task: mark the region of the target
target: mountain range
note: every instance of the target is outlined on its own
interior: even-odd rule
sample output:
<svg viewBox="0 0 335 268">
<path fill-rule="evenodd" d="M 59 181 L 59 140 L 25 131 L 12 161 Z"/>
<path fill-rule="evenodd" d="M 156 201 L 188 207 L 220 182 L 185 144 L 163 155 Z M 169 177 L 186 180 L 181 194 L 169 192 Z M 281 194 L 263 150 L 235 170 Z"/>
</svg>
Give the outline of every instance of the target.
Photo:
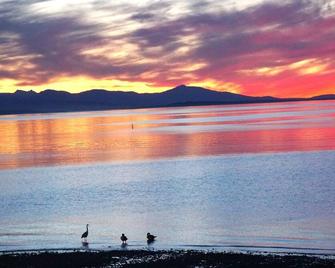
<svg viewBox="0 0 335 268">
<path fill-rule="evenodd" d="M 159 93 L 143 93 L 115 91 L 109 91 L 101 89 L 95 89 L 75 94 L 64 91 L 59 91 L 48 89 L 38 93 L 34 91 L 26 91 L 18 90 L 14 93 L 0 93 L 0 114 L 42 113 L 49 112 L 80 111 L 113 109 L 134 108 L 140 108 L 174 106 L 206 105 L 217 104 L 234 104 L 257 103 L 293 101 L 335 99 L 335 94 L 322 95 L 309 98 L 277 98 L 269 96 L 255 97 L 232 93 L 215 91 L 199 87 L 181 85 L 172 89 Z"/>
</svg>

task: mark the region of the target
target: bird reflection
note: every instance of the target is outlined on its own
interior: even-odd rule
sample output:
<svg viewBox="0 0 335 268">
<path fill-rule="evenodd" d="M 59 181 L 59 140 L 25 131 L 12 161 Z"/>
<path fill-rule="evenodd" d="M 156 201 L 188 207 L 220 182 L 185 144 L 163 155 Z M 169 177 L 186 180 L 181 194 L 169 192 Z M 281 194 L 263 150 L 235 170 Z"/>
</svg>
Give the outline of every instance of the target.
<svg viewBox="0 0 335 268">
<path fill-rule="evenodd" d="M 82 241 L 82 247 L 86 249 L 90 248 L 89 247 L 89 243 L 85 241 Z"/>
<path fill-rule="evenodd" d="M 121 246 L 122 249 L 127 249 L 128 245 L 127 243 L 122 243 Z"/>
<path fill-rule="evenodd" d="M 148 246 L 152 246 L 155 242 L 156 241 L 151 241 L 147 240 L 147 244 Z"/>
</svg>

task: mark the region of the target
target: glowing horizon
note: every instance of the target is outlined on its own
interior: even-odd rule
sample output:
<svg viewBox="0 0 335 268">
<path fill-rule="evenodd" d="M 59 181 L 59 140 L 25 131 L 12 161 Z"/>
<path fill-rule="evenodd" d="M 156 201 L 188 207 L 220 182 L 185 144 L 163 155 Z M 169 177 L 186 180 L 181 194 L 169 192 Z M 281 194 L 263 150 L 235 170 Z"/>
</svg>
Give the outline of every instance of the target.
<svg viewBox="0 0 335 268">
<path fill-rule="evenodd" d="M 0 93 L 14 92 L 18 89 L 40 91 L 47 89 L 63 90 L 74 93 L 96 88 L 121 91 L 134 91 L 140 93 L 152 93 L 165 91 L 181 84 L 254 96 L 295 97 L 307 97 L 335 93 L 335 4 L 333 0 L 319 1 L 287 0 L 279 4 L 272 0 L 262 1 L 237 1 L 226 0 L 219 3 L 213 0 L 203 1 L 145 0 L 136 1 L 124 0 L 118 2 L 85 0 L 86 1 L 31 0 L 20 3 L 8 0 L 0 0 Z"/>
</svg>

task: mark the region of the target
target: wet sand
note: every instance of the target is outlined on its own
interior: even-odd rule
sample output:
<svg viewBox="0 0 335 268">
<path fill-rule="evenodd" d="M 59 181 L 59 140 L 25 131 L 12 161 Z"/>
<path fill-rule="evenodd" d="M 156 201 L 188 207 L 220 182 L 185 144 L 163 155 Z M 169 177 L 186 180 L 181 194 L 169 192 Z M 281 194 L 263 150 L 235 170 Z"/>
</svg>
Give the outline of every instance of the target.
<svg viewBox="0 0 335 268">
<path fill-rule="evenodd" d="M 255 254 L 216 252 L 196 251 L 190 250 L 186 251 L 180 250 L 158 251 L 136 250 L 115 250 L 111 251 L 83 251 L 61 252 L 9 252 L 0 254 L 0 267 L 83 267 L 205 267 L 267 267 L 271 268 L 282 267 L 335 267 L 335 260 L 334 256 L 313 256 L 288 254 L 284 255 L 262 254 Z"/>
</svg>

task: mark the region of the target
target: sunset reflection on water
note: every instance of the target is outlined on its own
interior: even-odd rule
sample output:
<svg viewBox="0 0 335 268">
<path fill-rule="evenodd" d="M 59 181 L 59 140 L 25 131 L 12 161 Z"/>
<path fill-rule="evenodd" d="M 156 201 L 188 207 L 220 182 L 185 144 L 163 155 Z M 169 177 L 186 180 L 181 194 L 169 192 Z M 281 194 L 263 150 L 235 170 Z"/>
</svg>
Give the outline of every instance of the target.
<svg viewBox="0 0 335 268">
<path fill-rule="evenodd" d="M 186 156 L 217 155 L 224 154 L 324 150 L 335 150 L 335 101 L 321 101 L 319 102 L 305 102 L 241 105 L 189 107 L 147 109 L 70 113 L 26 115 L 0 116 L 0 169 L 24 167 L 57 165 L 96 162 L 140 160 Z"/>
</svg>

